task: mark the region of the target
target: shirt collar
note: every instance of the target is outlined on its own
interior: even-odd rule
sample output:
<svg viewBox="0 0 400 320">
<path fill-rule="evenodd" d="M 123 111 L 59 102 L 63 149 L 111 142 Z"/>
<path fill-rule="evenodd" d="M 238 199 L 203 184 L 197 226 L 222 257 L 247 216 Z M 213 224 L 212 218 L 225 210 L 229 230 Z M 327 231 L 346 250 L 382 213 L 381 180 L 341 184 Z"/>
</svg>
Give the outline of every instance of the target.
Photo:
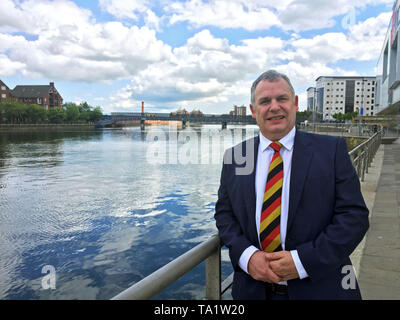
<svg viewBox="0 0 400 320">
<path fill-rule="evenodd" d="M 288 134 L 279 140 L 279 141 L 283 146 L 285 149 L 290 150 L 293 148 L 296 131 L 295 126 L 294 126 Z M 262 151 L 265 151 L 273 141 L 272 141 L 268 139 L 262 135 L 261 130 L 259 134 L 260 138 L 260 146 Z"/>
</svg>

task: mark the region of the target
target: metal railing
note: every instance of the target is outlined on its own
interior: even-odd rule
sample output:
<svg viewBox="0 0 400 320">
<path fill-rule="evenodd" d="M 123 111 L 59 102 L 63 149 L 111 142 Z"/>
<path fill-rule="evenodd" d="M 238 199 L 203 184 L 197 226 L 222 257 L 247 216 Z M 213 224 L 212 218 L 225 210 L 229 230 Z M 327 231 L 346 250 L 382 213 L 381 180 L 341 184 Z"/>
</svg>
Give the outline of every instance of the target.
<svg viewBox="0 0 400 320">
<path fill-rule="evenodd" d="M 364 142 L 359 145 L 349 152 L 349 155 L 354 167 L 356 168 L 357 174 L 361 181 L 365 181 L 364 180 L 365 173 L 368 173 L 368 168 L 369 168 L 376 153 L 381 143 L 382 139 L 382 130 L 377 131 L 371 138 Z"/>
<path fill-rule="evenodd" d="M 153 297 L 203 261 L 206 260 L 206 299 L 219 300 L 222 294 L 221 277 L 221 241 L 218 235 L 214 235 L 209 239 L 190 250 L 148 276 L 122 292 L 113 298 L 113 300 L 140 300 L 149 299 Z"/>
<path fill-rule="evenodd" d="M 367 138 L 372 137 L 378 130 L 382 131 L 382 136 L 387 137 L 400 137 L 400 127 L 390 128 L 384 127 L 379 124 L 369 123 L 370 124 L 350 123 L 309 123 L 306 125 L 303 123 L 298 125 L 299 130 L 319 133 L 328 134 L 345 137 L 351 136 L 354 137 L 363 137 Z"/>
<path fill-rule="evenodd" d="M 228 276 L 222 283 L 221 280 L 221 248 L 223 244 L 218 235 L 216 234 L 180 256 L 166 265 L 112 298 L 112 300 L 141 300 L 150 299 L 205 260 L 206 262 L 205 299 L 210 300 L 220 300 L 222 295 L 229 289 L 233 281 L 233 273 Z M 368 169 L 381 143 L 382 137 L 382 131 L 378 130 L 372 137 L 349 152 L 350 158 L 357 172 L 358 177 L 363 181 L 365 173 L 368 173 Z"/>
</svg>

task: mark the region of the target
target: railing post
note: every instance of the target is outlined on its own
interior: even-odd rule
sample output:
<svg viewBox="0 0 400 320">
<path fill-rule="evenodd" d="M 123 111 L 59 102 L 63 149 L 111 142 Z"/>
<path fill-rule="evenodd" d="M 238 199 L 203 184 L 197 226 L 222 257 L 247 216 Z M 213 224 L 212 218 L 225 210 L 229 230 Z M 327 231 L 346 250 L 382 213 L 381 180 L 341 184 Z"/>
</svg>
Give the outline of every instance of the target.
<svg viewBox="0 0 400 320">
<path fill-rule="evenodd" d="M 206 300 L 221 300 L 221 245 L 218 245 L 218 247 L 206 260 L 206 294 L 205 296 Z"/>
</svg>

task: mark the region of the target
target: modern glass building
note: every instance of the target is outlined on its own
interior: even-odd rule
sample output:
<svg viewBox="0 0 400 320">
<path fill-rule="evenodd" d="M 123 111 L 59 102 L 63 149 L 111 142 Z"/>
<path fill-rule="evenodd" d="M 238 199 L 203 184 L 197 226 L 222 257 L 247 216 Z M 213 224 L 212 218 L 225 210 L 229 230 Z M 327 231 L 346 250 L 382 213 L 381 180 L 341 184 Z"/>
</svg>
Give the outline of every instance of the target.
<svg viewBox="0 0 400 320">
<path fill-rule="evenodd" d="M 388 28 L 379 59 L 377 66 L 376 87 L 376 93 L 375 108 L 378 113 L 390 105 L 400 101 L 400 59 L 399 36 L 398 32 L 399 26 L 399 12 L 400 0 L 394 1 L 392 17 L 390 22 Z"/>
</svg>

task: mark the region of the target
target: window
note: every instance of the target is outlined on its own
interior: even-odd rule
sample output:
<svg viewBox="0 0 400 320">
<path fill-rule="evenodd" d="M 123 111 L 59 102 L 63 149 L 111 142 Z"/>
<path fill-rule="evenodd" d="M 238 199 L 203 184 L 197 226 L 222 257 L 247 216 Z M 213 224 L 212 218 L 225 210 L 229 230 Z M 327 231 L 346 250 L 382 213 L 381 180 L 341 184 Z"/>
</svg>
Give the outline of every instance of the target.
<svg viewBox="0 0 400 320">
<path fill-rule="evenodd" d="M 2 94 L 2 98 L 6 98 L 6 94 Z"/>
<path fill-rule="evenodd" d="M 1 86 L 1 90 L 5 91 L 6 89 L 6 87 L 5 86 Z"/>
</svg>

